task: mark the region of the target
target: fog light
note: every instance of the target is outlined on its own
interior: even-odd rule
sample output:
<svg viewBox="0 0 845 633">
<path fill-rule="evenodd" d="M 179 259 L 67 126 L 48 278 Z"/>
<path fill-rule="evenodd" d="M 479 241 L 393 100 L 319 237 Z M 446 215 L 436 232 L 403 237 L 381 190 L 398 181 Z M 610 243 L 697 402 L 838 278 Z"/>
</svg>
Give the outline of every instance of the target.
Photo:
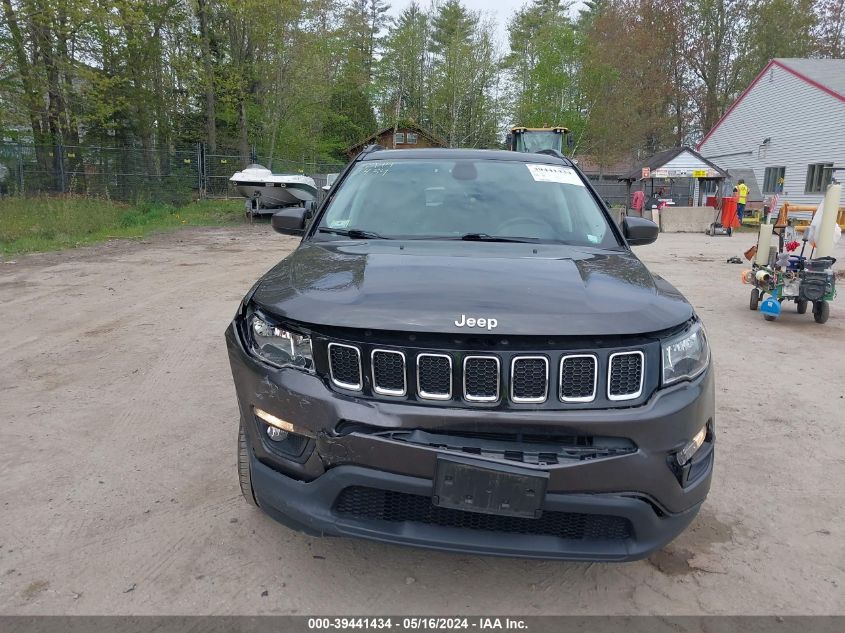
<svg viewBox="0 0 845 633">
<path fill-rule="evenodd" d="M 286 438 L 289 433 L 309 437 L 313 437 L 314 433 L 306 429 L 294 425 L 257 407 L 253 407 L 255 415 L 264 422 L 269 425 L 268 431 L 268 436 L 275 441 L 280 441 Z M 276 429 L 284 433 L 276 436 L 271 433 L 271 429 Z"/>
<path fill-rule="evenodd" d="M 705 440 L 707 432 L 706 426 L 701 429 L 683 449 L 676 454 L 677 463 L 681 466 L 683 466 L 688 463 L 703 444 Z"/>
<path fill-rule="evenodd" d="M 268 425 L 267 428 L 267 434 L 270 440 L 278 442 L 288 438 L 288 432 L 281 429 L 277 427 Z"/>
</svg>

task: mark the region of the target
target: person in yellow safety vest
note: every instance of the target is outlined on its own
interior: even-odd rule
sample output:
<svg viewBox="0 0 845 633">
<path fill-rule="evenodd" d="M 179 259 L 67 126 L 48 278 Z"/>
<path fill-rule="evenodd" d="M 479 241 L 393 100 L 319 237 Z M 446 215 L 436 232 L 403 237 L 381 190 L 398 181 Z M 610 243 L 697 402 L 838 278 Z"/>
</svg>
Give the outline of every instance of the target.
<svg viewBox="0 0 845 633">
<path fill-rule="evenodd" d="M 747 185 L 745 184 L 744 179 L 739 179 L 737 186 L 732 191 L 738 196 L 737 209 L 737 214 L 739 223 L 741 227 L 745 207 L 747 202 L 747 198 L 749 189 Z"/>
</svg>

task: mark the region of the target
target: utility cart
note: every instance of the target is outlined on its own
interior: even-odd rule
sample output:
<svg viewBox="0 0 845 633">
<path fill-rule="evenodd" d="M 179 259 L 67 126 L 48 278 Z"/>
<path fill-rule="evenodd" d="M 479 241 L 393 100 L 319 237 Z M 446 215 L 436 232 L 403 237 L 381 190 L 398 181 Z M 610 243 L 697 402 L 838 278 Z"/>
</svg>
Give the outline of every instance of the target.
<svg viewBox="0 0 845 633">
<path fill-rule="evenodd" d="M 743 281 L 752 285 L 749 308 L 754 311 L 759 310 L 769 322 L 777 319 L 781 312 L 781 304 L 785 301 L 792 301 L 796 303 L 798 314 L 805 314 L 812 303 L 812 314 L 817 323 L 825 323 L 829 316 L 829 302 L 836 296 L 835 275 L 832 267 L 836 260 L 832 257 L 824 257 L 813 259 L 787 253 L 785 258 L 782 254 L 777 257 L 781 264 L 757 266 L 743 273 Z"/>
</svg>

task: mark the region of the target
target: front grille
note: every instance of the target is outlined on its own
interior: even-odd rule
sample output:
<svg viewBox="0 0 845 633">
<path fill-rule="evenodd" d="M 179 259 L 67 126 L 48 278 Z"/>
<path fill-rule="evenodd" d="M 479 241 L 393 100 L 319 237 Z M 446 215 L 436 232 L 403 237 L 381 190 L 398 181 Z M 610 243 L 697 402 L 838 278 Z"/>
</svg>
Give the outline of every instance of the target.
<svg viewBox="0 0 845 633">
<path fill-rule="evenodd" d="M 540 403 L 546 400 L 548 392 L 548 359 L 543 356 L 530 356 L 513 358 L 511 372 L 511 399 L 517 403 Z"/>
<path fill-rule="evenodd" d="M 639 351 L 610 354 L 610 366 L 608 382 L 608 398 L 615 401 L 635 399 L 641 395 L 643 386 L 643 368 L 644 354 Z"/>
<path fill-rule="evenodd" d="M 403 396 L 406 392 L 405 356 L 402 352 L 387 350 L 373 350 L 371 357 L 373 380 L 373 388 L 375 392 L 382 395 Z"/>
<path fill-rule="evenodd" d="M 437 400 L 449 400 L 452 396 L 452 361 L 450 356 L 442 354 L 420 354 L 417 358 L 417 383 L 418 393 L 421 398 Z"/>
<path fill-rule="evenodd" d="M 562 358 L 560 368 L 560 399 L 564 402 L 588 402 L 593 400 L 596 395 L 597 371 L 598 367 L 597 358 L 592 355 L 569 355 Z"/>
<path fill-rule="evenodd" d="M 403 348 L 402 343 L 392 339 L 385 348 L 374 344 L 348 342 L 328 342 L 323 362 L 326 380 L 337 389 L 358 392 L 364 397 L 389 398 L 453 406 L 462 400 L 464 404 L 522 408 L 552 409 L 625 407 L 642 404 L 649 392 L 655 388 L 655 376 L 646 376 L 645 349 L 629 348 L 625 351 L 597 348 L 581 351 L 535 351 L 521 342 L 518 350 L 503 349 L 470 351 Z"/>
<path fill-rule="evenodd" d="M 336 500 L 334 509 L 336 513 L 357 518 L 390 522 L 411 522 L 453 528 L 471 529 L 493 532 L 529 535 L 544 535 L 573 540 L 602 541 L 620 541 L 628 538 L 632 535 L 631 523 L 624 517 L 551 511 L 544 511 L 540 518 L 534 519 L 475 513 L 433 506 L 429 497 L 367 487 L 355 486 L 344 489 Z"/>
<path fill-rule="evenodd" d="M 493 402 L 499 399 L 500 369 L 498 357 L 490 356 L 467 356 L 464 360 L 464 398 L 469 401 L 480 402 Z"/>
<path fill-rule="evenodd" d="M 335 343 L 330 343 L 328 347 L 331 378 L 334 384 L 342 388 L 354 390 L 362 390 L 362 385 L 361 361 L 359 349 L 353 346 Z"/>
</svg>

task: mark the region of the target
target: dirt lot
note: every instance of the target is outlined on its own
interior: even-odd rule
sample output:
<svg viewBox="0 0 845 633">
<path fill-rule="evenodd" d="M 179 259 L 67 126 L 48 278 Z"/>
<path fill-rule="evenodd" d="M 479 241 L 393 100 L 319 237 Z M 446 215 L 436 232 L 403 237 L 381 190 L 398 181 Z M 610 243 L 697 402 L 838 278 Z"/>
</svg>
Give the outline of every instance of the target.
<svg viewBox="0 0 845 633">
<path fill-rule="evenodd" d="M 753 236 L 710 238 L 700 235 L 665 235 L 638 254 L 687 294 L 707 323 L 717 365 L 718 467 L 710 497 L 692 528 L 650 560 L 621 565 L 537 562 L 433 553 L 344 539 L 314 539 L 285 529 L 241 501 L 235 470 L 236 405 L 222 333 L 238 303 L 253 281 L 296 244 L 261 225 L 231 229 L 190 230 L 141 242 L 115 242 L 91 248 L 0 262 L 0 557 L 0 614 L 80 614 L 423 613 L 602 614 L 845 613 L 845 443 L 845 297 L 833 304 L 829 323 L 821 327 L 789 306 L 780 322 L 768 323 L 747 309 L 748 288 L 739 284 L 740 267 L 724 261 L 753 243 Z M 845 262 L 845 242 L 837 253 Z"/>
</svg>

